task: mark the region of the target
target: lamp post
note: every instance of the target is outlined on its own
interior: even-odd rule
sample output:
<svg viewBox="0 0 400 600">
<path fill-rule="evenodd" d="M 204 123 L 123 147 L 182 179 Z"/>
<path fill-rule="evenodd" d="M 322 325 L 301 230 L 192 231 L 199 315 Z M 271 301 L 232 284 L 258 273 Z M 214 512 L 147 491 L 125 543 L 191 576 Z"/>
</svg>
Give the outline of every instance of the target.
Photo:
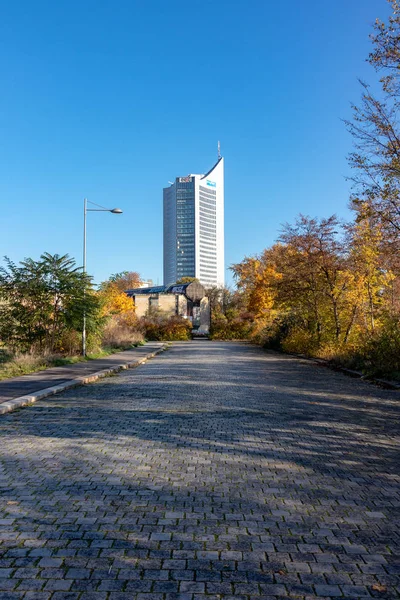
<svg viewBox="0 0 400 600">
<path fill-rule="evenodd" d="M 108 209 L 102 206 L 89 201 L 85 197 L 84 202 L 84 224 L 83 247 L 83 273 L 86 274 L 86 218 L 87 212 L 110 212 L 114 214 L 122 214 L 122 210 L 118 208 Z M 83 317 L 82 340 L 82 355 L 86 357 L 86 311 L 84 307 Z M 94 206 L 96 206 L 99 208 L 87 208 L 88 203 Z"/>
</svg>

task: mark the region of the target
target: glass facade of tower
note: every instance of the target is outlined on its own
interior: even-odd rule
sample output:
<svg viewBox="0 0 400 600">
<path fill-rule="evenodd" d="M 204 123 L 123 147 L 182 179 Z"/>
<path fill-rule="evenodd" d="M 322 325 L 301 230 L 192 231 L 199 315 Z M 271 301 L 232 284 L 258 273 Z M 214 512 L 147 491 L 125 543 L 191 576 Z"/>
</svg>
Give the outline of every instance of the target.
<svg viewBox="0 0 400 600">
<path fill-rule="evenodd" d="M 194 178 L 189 177 L 178 178 L 176 184 L 176 276 L 177 280 L 183 277 L 195 277 L 195 197 Z"/>
<path fill-rule="evenodd" d="M 205 174 L 190 174 L 184 177 L 176 177 L 174 183 L 170 182 L 170 187 L 163 189 L 164 235 L 164 285 L 170 285 L 184 277 L 196 277 L 205 287 L 224 286 L 224 159 L 220 156 L 217 163 Z"/>
<path fill-rule="evenodd" d="M 176 281 L 176 213 L 175 190 L 173 185 L 169 188 L 164 189 L 163 214 L 164 255 L 164 276 L 170 283 Z"/>
</svg>

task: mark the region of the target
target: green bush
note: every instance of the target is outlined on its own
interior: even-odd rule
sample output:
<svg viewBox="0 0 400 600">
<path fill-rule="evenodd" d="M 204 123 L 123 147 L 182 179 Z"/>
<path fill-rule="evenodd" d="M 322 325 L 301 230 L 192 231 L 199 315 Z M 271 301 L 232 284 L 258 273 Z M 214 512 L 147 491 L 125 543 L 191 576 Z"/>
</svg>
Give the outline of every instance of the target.
<svg viewBox="0 0 400 600">
<path fill-rule="evenodd" d="M 240 316 L 235 316 L 232 318 L 228 318 L 221 313 L 213 315 L 210 333 L 210 338 L 217 340 L 237 340 L 248 339 L 251 333 L 252 325 L 250 321 L 245 319 Z"/>
<path fill-rule="evenodd" d="M 380 329 L 367 339 L 364 346 L 359 350 L 363 361 L 363 370 L 367 375 L 384 376 L 400 379 L 400 323 L 398 317 L 392 316 L 387 316 L 384 320 Z"/>
<path fill-rule="evenodd" d="M 158 313 L 156 314 L 151 314 L 141 319 L 140 324 L 144 332 L 144 335 L 147 340 L 154 341 L 183 341 L 190 340 L 191 338 L 192 325 L 190 321 L 181 317 L 177 316 L 168 317 Z"/>
</svg>

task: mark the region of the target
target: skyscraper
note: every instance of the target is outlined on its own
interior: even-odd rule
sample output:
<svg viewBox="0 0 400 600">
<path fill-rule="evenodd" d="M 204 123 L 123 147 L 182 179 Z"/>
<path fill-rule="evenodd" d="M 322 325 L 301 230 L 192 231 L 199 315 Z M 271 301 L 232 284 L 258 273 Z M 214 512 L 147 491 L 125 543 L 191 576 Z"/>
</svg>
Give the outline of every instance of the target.
<svg viewBox="0 0 400 600">
<path fill-rule="evenodd" d="M 224 159 L 219 156 L 217 163 L 205 174 L 193 174 L 183 177 L 177 177 L 174 183 L 163 190 L 164 240 L 164 285 L 169 285 L 184 277 L 196 277 L 207 287 L 224 285 Z"/>
</svg>

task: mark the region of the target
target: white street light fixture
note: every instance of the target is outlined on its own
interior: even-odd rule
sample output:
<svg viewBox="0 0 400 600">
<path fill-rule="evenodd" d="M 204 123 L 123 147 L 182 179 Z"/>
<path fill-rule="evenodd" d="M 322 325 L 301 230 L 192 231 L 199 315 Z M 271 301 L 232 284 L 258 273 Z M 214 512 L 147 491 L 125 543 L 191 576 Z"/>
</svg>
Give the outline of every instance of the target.
<svg viewBox="0 0 400 600">
<path fill-rule="evenodd" d="M 115 214 L 121 214 L 124 212 L 118 208 L 109 209 L 102 206 L 89 201 L 85 197 L 84 202 L 84 225 L 83 248 L 83 273 L 86 274 L 86 218 L 87 212 L 109 212 Z M 86 357 L 86 312 L 84 308 L 83 318 L 82 339 L 82 355 Z M 94 206 L 96 206 L 99 208 L 87 208 L 88 203 Z"/>
</svg>

